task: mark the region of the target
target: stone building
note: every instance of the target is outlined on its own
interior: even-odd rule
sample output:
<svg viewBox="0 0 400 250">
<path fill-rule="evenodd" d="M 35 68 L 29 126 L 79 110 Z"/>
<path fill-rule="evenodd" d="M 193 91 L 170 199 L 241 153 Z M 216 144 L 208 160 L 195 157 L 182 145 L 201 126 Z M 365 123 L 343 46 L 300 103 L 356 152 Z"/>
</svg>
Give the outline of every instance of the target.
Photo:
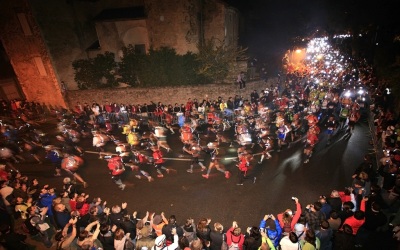
<svg viewBox="0 0 400 250">
<path fill-rule="evenodd" d="M 59 106 L 67 106 L 62 90 L 76 90 L 77 86 L 74 80 L 74 72 L 72 66 L 73 60 L 88 58 L 107 51 L 115 53 L 117 61 L 121 55 L 121 47 L 131 44 L 139 51 L 146 52 L 149 48 L 172 47 L 180 54 L 188 52 L 197 52 L 197 44 L 207 39 L 217 39 L 228 44 L 236 45 L 238 40 L 238 12 L 221 0 L 62 0 L 58 1 L 50 0 L 14 0 L 0 2 L 0 22 L 1 42 L 12 66 L 19 84 L 16 88 L 21 90 L 28 101 L 36 101 Z M 3 89 L 5 98 L 9 99 L 11 95 L 5 89 L 0 86 L 0 98 Z"/>
</svg>

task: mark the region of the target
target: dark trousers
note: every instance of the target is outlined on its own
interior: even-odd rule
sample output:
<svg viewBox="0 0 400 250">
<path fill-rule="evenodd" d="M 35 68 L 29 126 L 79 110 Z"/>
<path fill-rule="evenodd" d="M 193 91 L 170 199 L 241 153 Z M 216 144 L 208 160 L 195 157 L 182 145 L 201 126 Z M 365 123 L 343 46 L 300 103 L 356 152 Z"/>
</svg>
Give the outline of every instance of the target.
<svg viewBox="0 0 400 250">
<path fill-rule="evenodd" d="M 247 87 L 246 86 L 246 82 L 242 80 L 242 81 L 239 82 L 240 89 Z"/>
</svg>

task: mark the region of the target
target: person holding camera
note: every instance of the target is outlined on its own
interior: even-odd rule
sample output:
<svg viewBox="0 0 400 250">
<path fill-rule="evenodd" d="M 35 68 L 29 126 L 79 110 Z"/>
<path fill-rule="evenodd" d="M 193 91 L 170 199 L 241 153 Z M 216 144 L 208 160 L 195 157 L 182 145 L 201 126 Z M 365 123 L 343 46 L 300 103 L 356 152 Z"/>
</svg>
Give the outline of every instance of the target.
<svg viewBox="0 0 400 250">
<path fill-rule="evenodd" d="M 233 221 L 232 223 L 232 227 L 227 231 L 226 236 L 227 244 L 229 248 L 238 249 L 243 250 L 243 246 L 245 238 L 245 236 L 241 233 L 241 229 L 238 225 L 236 221 Z"/>
<path fill-rule="evenodd" d="M 292 196 L 292 200 L 294 200 L 296 205 L 296 209 L 294 214 L 293 210 L 287 209 L 282 213 L 277 214 L 277 217 L 280 225 L 283 230 L 283 234 L 286 235 L 293 231 L 295 225 L 298 221 L 302 213 L 301 205 L 299 202 L 298 198 Z"/>
<path fill-rule="evenodd" d="M 279 244 L 281 237 L 282 233 L 282 229 L 278 221 L 273 214 L 266 214 L 262 220 L 261 220 L 259 228 L 265 232 L 268 238 L 272 241 L 274 246 L 277 247 Z"/>
<path fill-rule="evenodd" d="M 322 207 L 322 204 L 318 201 L 313 204 L 310 204 L 306 206 L 305 217 L 305 219 L 309 229 L 318 230 L 320 225 L 322 221 L 326 219 L 325 214 L 320 211 Z"/>
<path fill-rule="evenodd" d="M 254 227 L 248 227 L 245 235 L 245 239 L 244 246 L 246 250 L 257 250 L 261 247 L 262 241 L 262 236 L 260 230 L 257 226 L 252 226 Z"/>
</svg>

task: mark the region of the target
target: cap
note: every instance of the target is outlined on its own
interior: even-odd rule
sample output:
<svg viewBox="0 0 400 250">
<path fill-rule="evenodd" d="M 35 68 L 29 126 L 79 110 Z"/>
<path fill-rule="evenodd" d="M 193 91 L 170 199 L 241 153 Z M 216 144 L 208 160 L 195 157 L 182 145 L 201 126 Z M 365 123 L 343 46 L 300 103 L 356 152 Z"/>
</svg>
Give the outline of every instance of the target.
<svg viewBox="0 0 400 250">
<path fill-rule="evenodd" d="M 304 227 L 305 227 L 304 225 L 300 223 L 296 223 L 294 227 L 294 232 L 295 230 L 296 234 L 300 234 L 300 233 L 304 232 Z"/>
<path fill-rule="evenodd" d="M 161 246 L 164 242 L 166 240 L 166 236 L 163 234 L 159 236 L 155 239 L 155 245 L 157 246 Z"/>
</svg>

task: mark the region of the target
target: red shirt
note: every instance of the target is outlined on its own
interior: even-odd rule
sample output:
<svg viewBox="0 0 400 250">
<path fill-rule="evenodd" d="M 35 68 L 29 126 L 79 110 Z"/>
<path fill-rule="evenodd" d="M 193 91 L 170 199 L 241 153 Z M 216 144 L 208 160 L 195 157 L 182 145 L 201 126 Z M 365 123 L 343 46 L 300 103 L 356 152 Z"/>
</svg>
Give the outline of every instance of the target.
<svg viewBox="0 0 400 250">
<path fill-rule="evenodd" d="M 156 164 L 160 164 L 164 162 L 162 154 L 160 150 L 157 150 L 153 152 L 153 155 L 154 161 Z"/>
<path fill-rule="evenodd" d="M 360 227 L 364 224 L 365 220 L 365 216 L 364 218 L 359 220 L 354 217 L 354 215 L 348 218 L 344 221 L 343 225 L 346 224 L 350 226 L 353 230 L 353 235 L 356 235 Z M 365 211 L 365 202 L 364 198 L 361 202 L 360 211 L 366 212 Z"/>
</svg>

